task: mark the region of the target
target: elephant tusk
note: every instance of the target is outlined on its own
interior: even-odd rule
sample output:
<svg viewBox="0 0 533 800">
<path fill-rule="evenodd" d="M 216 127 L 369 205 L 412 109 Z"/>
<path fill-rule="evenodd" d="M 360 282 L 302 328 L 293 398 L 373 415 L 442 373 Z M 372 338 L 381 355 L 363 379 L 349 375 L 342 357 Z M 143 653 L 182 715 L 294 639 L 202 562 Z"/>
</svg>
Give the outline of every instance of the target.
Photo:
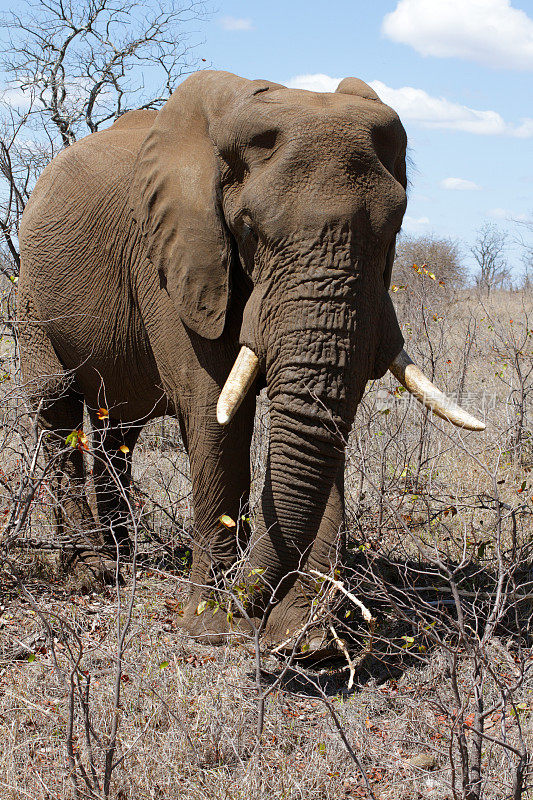
<svg viewBox="0 0 533 800">
<path fill-rule="evenodd" d="M 483 431 L 487 427 L 484 423 L 462 409 L 442 393 L 424 374 L 409 357 L 405 350 L 402 350 L 388 368 L 400 383 L 426 407 L 433 411 L 437 416 L 450 422 L 459 427 L 476 431 Z"/>
<path fill-rule="evenodd" d="M 240 351 L 218 399 L 217 408 L 217 422 L 224 426 L 230 422 L 246 395 L 259 371 L 259 360 L 253 351 L 244 345 Z"/>
</svg>

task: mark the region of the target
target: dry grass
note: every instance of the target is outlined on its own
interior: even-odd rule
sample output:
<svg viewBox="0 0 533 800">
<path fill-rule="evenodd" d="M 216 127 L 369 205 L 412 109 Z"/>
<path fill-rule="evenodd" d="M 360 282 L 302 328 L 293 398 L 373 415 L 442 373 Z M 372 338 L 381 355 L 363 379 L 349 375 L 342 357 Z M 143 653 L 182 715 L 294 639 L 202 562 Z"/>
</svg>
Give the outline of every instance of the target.
<svg viewBox="0 0 533 800">
<path fill-rule="evenodd" d="M 467 640 L 457 641 L 453 612 L 435 616 L 437 637 L 394 616 L 386 589 L 373 574 L 380 566 L 420 558 L 420 546 L 441 548 L 454 560 L 466 548 L 476 569 L 460 587 L 492 595 L 497 556 L 494 541 L 496 509 L 504 509 L 502 553 L 508 558 L 514 518 L 524 569 L 533 532 L 531 419 L 532 375 L 523 378 L 523 439 L 516 441 L 518 375 L 512 364 L 513 339 L 533 327 L 530 296 L 499 292 L 486 301 L 465 294 L 430 299 L 414 292 L 400 299 L 409 351 L 433 370 L 438 383 L 451 389 L 463 384 L 463 404 L 486 415 L 487 431 L 481 436 L 452 433 L 401 398 L 389 378 L 369 388 L 348 447 L 347 488 L 353 580 L 366 603 L 379 618 L 371 656 L 361 657 L 368 645 L 369 630 L 355 627 L 355 686 L 349 691 L 346 660 L 315 665 L 294 663 L 266 702 L 265 725 L 259 747 L 256 735 L 258 685 L 255 672 L 256 655 L 252 641 L 221 648 L 203 647 L 179 631 L 176 611 L 186 592 L 187 552 L 192 525 L 187 464 L 172 420 L 154 423 L 144 431 L 134 462 L 141 541 L 131 621 L 123 657 L 117 749 L 110 796 L 120 800 L 261 798 L 321 800 L 371 796 L 335 725 L 329 702 L 364 770 L 375 799 L 453 798 L 462 798 L 457 732 L 459 719 L 468 747 L 473 743 L 475 700 L 471 645 L 479 634 L 469 628 Z M 80 647 L 79 679 L 89 686 L 89 717 L 95 736 L 93 759 L 100 786 L 113 715 L 117 654 L 117 619 L 122 619 L 134 584 L 132 573 L 119 595 L 112 588 L 97 596 L 68 592 L 50 553 L 14 547 L 8 552 L 23 581 L 18 584 L 9 568 L 3 568 L 0 612 L 0 799 L 5 800 L 75 798 L 66 745 L 69 710 L 69 682 L 75 649 Z M 530 623 L 533 605 L 528 599 L 513 606 L 486 643 L 483 657 L 494 673 L 484 672 L 483 697 L 487 714 L 481 758 L 483 799 L 511 797 L 513 753 L 491 740 L 518 747 L 521 733 L 530 754 L 533 746 L 533 659 Z M 2 438 L 1 520 L 7 529 L 14 497 L 25 472 L 22 437 L 13 426 L 16 395 L 5 382 Z M 80 797 L 88 797 L 78 765 L 90 763 L 80 706 L 76 705 L 72 741 Z M 39 497 L 20 536 L 27 541 L 49 539 L 47 497 Z M 267 418 L 260 413 L 253 453 L 255 498 L 261 485 Z M 284 668 L 283 660 L 263 652 L 261 686 L 267 688 Z M 531 336 L 517 349 L 524 373 L 533 360 Z M 454 676 L 462 704 L 459 709 L 450 678 L 450 650 L 457 657 Z M 465 599 L 465 610 L 484 624 L 483 607 Z M 521 577 L 522 594 L 531 593 L 531 576 Z M 501 706 L 502 688 L 509 687 L 510 701 Z M 4 363 L 12 353 L 4 344 Z"/>
<path fill-rule="evenodd" d="M 367 797 L 360 775 L 345 749 L 325 705 L 306 678 L 289 673 L 282 689 L 269 698 L 261 752 L 254 754 L 256 710 L 252 647 L 248 644 L 216 649 L 195 644 L 178 630 L 172 610 L 176 595 L 174 582 L 157 579 L 145 572 L 139 579 L 130 641 L 123 669 L 121 722 L 117 757 L 127 754 L 116 772 L 112 797 L 123 798 L 240 798 L 269 797 L 312 798 Z M 1 798 L 74 798 L 65 748 L 69 695 L 57 681 L 52 651 L 61 663 L 67 663 L 56 613 L 75 627 L 83 643 L 84 655 L 80 668 L 91 675 L 91 722 L 105 743 L 111 717 L 116 607 L 112 592 L 107 596 L 66 596 L 58 585 L 47 588 L 36 584 L 31 587 L 41 610 L 54 624 L 57 639 L 52 647 L 28 602 L 14 597 L 4 611 L 2 631 L 4 649 L 0 698 L 1 763 Z M 446 680 L 447 664 L 437 652 L 423 662 L 378 683 L 361 668 L 355 690 L 346 692 L 347 671 L 338 665 L 310 674 L 328 692 L 350 742 L 356 750 L 377 798 L 445 798 L 450 796 L 449 733 L 446 709 L 454 705 Z M 506 795 L 508 766 L 504 754 L 489 746 L 484 755 L 485 797 L 499 800 Z M 526 725 L 532 713 L 533 681 L 527 682 L 517 696 Z M 497 639 L 492 645 L 494 654 L 510 672 L 514 667 L 510 654 Z M 264 664 L 266 682 L 280 670 L 279 661 L 266 657 Z M 86 758 L 83 731 L 79 726 L 74 732 L 74 747 Z M 502 723 L 502 713 L 494 712 L 487 730 L 498 733 Z M 20 640 L 31 638 L 31 656 L 20 647 Z M 416 766 L 420 753 L 431 756 L 424 766 Z M 503 721 L 512 737 L 513 717 Z M 101 767 L 103 755 L 96 752 L 96 765 Z M 460 680 L 469 681 L 468 669 Z M 530 725 L 528 747 L 533 744 Z"/>
</svg>

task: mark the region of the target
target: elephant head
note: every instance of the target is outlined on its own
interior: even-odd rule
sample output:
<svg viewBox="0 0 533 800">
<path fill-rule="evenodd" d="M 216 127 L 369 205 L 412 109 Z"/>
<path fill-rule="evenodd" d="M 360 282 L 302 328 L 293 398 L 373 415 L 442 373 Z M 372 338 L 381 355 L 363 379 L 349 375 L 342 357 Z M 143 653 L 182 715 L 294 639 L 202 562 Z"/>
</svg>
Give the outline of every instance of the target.
<svg viewBox="0 0 533 800">
<path fill-rule="evenodd" d="M 242 79 L 226 72 L 199 72 L 184 81 L 158 115 L 139 153 L 134 182 L 137 219 L 143 232 L 149 256 L 185 325 L 207 340 L 223 336 L 236 271 L 240 271 L 249 290 L 240 332 L 241 353 L 218 402 L 219 423 L 228 424 L 258 371 L 263 372 L 271 405 L 270 451 L 258 541 L 253 557 L 275 585 L 300 564 L 313 542 L 343 457 L 344 444 L 368 379 L 381 377 L 389 367 L 413 393 L 440 414 L 465 427 L 483 426 L 449 403 L 420 373 L 403 351 L 403 339 L 388 292 L 396 239 L 406 206 L 406 135 L 398 116 L 364 83 L 351 77 L 342 81 L 334 94 L 290 89 L 267 81 Z"/>
</svg>

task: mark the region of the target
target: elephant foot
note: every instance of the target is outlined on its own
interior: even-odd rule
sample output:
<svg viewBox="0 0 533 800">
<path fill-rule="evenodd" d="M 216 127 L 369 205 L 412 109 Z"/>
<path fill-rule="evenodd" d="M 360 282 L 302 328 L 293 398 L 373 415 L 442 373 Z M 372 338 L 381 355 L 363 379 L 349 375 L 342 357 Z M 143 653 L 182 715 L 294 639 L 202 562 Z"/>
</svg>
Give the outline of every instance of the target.
<svg viewBox="0 0 533 800">
<path fill-rule="evenodd" d="M 340 644 L 333 634 L 326 618 L 318 617 L 309 597 L 303 590 L 298 583 L 272 611 L 267 622 L 263 639 L 273 653 L 285 656 L 292 655 L 299 659 L 314 660 L 339 657 L 340 651 Z"/>
<path fill-rule="evenodd" d="M 186 606 L 178 624 L 193 637 L 205 644 L 222 645 L 234 642 L 250 642 L 256 629 L 262 627 L 261 641 L 272 653 L 286 656 L 291 654 L 299 659 L 314 660 L 339 657 L 342 653 L 342 645 L 328 623 L 329 617 L 318 617 L 308 593 L 298 583 L 270 613 L 265 625 L 261 625 L 262 621 L 259 612 L 249 620 L 237 614 L 228 615 L 227 609 L 198 592 L 194 592 Z"/>
<path fill-rule="evenodd" d="M 105 585 L 115 585 L 117 578 L 117 562 L 110 555 L 86 549 L 78 551 L 68 562 L 64 567 L 71 577 L 72 583 L 77 591 L 90 593 L 100 591 Z M 119 571 L 118 578 L 120 583 L 125 582 Z"/>
<path fill-rule="evenodd" d="M 108 530 L 104 532 L 103 539 L 103 544 L 107 551 L 115 557 L 116 552 L 118 548 L 120 558 L 126 561 L 131 561 L 135 548 L 134 542 L 130 537 L 128 533 L 118 533 L 114 534 Z"/>
<path fill-rule="evenodd" d="M 223 645 L 230 643 L 249 641 L 253 633 L 253 628 L 247 620 L 240 617 L 228 615 L 227 610 L 221 607 L 214 606 L 200 596 L 194 594 L 185 607 L 182 615 L 179 620 L 179 624 L 190 636 L 204 644 Z M 257 620 L 251 621 L 260 624 Z"/>
</svg>

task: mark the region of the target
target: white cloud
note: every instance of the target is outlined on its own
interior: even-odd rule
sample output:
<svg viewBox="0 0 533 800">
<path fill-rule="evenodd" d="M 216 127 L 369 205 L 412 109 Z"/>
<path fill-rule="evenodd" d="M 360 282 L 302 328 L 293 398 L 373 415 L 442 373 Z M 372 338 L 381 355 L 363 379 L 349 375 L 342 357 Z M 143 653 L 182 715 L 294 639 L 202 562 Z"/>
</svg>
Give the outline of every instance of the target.
<svg viewBox="0 0 533 800">
<path fill-rule="evenodd" d="M 403 121 L 411 121 L 427 128 L 441 128 L 461 131 L 483 135 L 505 135 L 521 138 L 527 138 L 533 135 L 533 119 L 524 119 L 518 126 L 506 122 L 498 112 L 490 110 L 483 111 L 450 101 L 442 97 L 435 97 L 420 89 L 408 86 L 397 89 L 391 88 L 379 81 L 372 81 L 371 85 L 383 101 L 395 109 Z"/>
<path fill-rule="evenodd" d="M 253 27 L 251 18 L 238 18 L 229 16 L 225 16 L 220 19 L 220 24 L 223 29 L 229 31 L 247 31 L 252 30 Z"/>
<path fill-rule="evenodd" d="M 30 92 L 23 92 L 20 88 L 13 86 L 0 92 L 0 102 L 13 108 L 29 108 L 31 104 L 32 100 Z"/>
<path fill-rule="evenodd" d="M 481 187 L 474 182 L 466 179 L 458 178 L 454 177 L 450 177 L 441 181 L 441 187 L 448 190 L 455 190 L 466 191 L 479 190 Z"/>
<path fill-rule="evenodd" d="M 491 209 L 487 212 L 489 216 L 497 219 L 501 219 L 509 221 L 529 222 L 532 216 L 525 213 L 520 213 L 514 212 L 508 209 L 498 207 Z"/>
<path fill-rule="evenodd" d="M 317 74 L 305 74 L 296 76 L 290 79 L 286 84 L 289 88 L 302 89 L 318 92 L 334 92 L 342 79 L 334 78 L 324 74 L 319 73 Z"/>
<path fill-rule="evenodd" d="M 517 138 L 528 138 L 533 136 L 533 118 L 523 119 L 519 125 L 506 122 L 498 112 L 490 110 L 478 110 L 453 102 L 442 97 L 435 97 L 420 89 L 407 86 L 396 89 L 388 86 L 380 81 L 376 80 L 369 84 L 378 94 L 383 101 L 395 109 L 404 122 L 410 122 L 431 129 L 436 128 L 462 131 L 482 135 L 505 135 Z M 320 73 L 298 75 L 288 81 L 286 86 L 314 91 L 335 91 L 341 79 Z"/>
<path fill-rule="evenodd" d="M 474 61 L 493 67 L 522 70 L 533 69 L 533 20 L 522 10 L 514 8 L 509 0 L 399 0 L 395 10 L 384 17 L 382 31 L 388 38 L 411 46 L 424 56 L 457 57 Z"/>
<path fill-rule="evenodd" d="M 430 224 L 430 220 L 427 216 L 423 216 L 418 218 L 413 217 L 407 214 L 405 214 L 403 218 L 402 225 L 402 229 L 405 231 L 418 231 L 422 228 Z"/>
</svg>

